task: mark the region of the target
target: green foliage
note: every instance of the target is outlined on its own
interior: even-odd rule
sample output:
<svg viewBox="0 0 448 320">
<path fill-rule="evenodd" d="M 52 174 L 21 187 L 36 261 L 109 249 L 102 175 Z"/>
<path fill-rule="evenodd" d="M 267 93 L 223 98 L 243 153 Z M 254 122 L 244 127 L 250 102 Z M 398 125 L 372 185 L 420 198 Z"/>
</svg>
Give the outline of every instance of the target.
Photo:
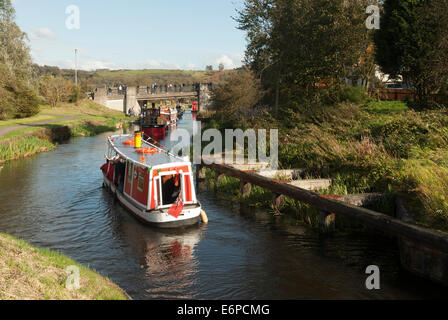
<svg viewBox="0 0 448 320">
<path fill-rule="evenodd" d="M 330 106 L 320 105 L 302 107 L 302 113 L 286 108 L 283 120 L 274 124 L 266 114 L 256 120 L 258 125 L 263 124 L 266 129 L 275 127 L 279 129 L 279 163 L 281 168 L 301 168 L 305 170 L 305 176 L 312 178 L 333 178 L 332 188 L 322 192 L 330 194 L 351 194 L 371 192 L 404 193 L 417 202 L 413 208 L 422 214 L 417 222 L 436 228 L 448 230 L 448 209 L 446 205 L 446 190 L 448 162 L 448 112 L 444 110 L 436 110 L 417 112 L 411 110 L 402 102 L 385 102 L 371 101 L 366 106 L 360 107 L 354 104 L 346 103 Z M 297 216 L 308 223 L 313 224 L 313 208 L 295 203 Z M 263 204 L 263 194 L 255 192 L 253 201 Z M 385 205 L 381 212 L 393 213 L 389 205 Z M 210 121 L 219 129 L 223 129 L 220 122 Z"/>
<path fill-rule="evenodd" d="M 229 79 L 228 79 L 214 88 L 213 97 L 214 106 L 213 108 L 216 112 L 214 117 L 215 121 L 218 121 L 222 127 L 229 128 L 244 128 L 248 125 L 248 121 L 258 115 L 256 107 L 263 95 L 259 82 L 251 71 L 244 69 L 232 75 Z"/>
<path fill-rule="evenodd" d="M 37 138 L 38 137 L 30 136 L 32 137 L 20 138 L 13 141 L 5 142 L 0 143 L 0 162 L 12 160 L 33 155 L 37 153 L 49 151 L 54 149 L 55 145 L 48 141 Z"/>
<path fill-rule="evenodd" d="M 362 109 L 366 111 L 373 114 L 384 115 L 391 115 L 395 114 L 402 113 L 409 110 L 408 105 L 405 103 L 401 101 L 372 101 L 367 104 L 368 105 Z"/>
<path fill-rule="evenodd" d="M 26 42 L 26 34 L 19 28 L 15 22 L 15 11 L 10 0 L 0 0 L 0 65 L 5 66 L 9 73 L 13 74 L 18 80 L 29 80 L 31 76 L 31 56 Z"/>
<path fill-rule="evenodd" d="M 0 120 L 4 120 L 10 118 L 20 118 L 33 116 L 39 112 L 39 100 L 35 91 L 25 85 L 23 81 L 18 79 L 8 71 L 5 67 L 0 65 Z"/>
<path fill-rule="evenodd" d="M 16 94 L 16 106 L 15 104 L 16 109 L 14 114 L 15 118 L 24 118 L 33 116 L 39 113 L 40 109 L 39 104 L 40 102 L 36 92 L 34 90 L 27 88 L 21 88 Z"/>
<path fill-rule="evenodd" d="M 408 112 L 407 117 L 397 118 L 385 124 L 379 128 L 375 128 L 379 131 L 375 132 L 379 139 L 383 141 L 386 151 L 390 154 L 398 158 L 408 158 L 413 147 L 417 147 L 421 149 L 441 147 L 445 146 L 444 140 L 439 143 L 443 145 L 438 145 L 439 140 L 433 131 L 432 124 L 425 121 L 422 117 L 411 112 Z"/>
<path fill-rule="evenodd" d="M 307 91 L 331 84 L 340 84 L 343 78 L 349 76 L 352 68 L 346 67 L 355 65 L 370 45 L 369 32 L 365 26 L 365 9 L 370 1 L 348 0 L 302 0 L 298 1 L 282 0 L 247 0 L 237 19 L 240 29 L 247 32 L 248 44 L 246 51 L 246 62 L 264 79 L 263 83 L 273 88 L 279 79 L 282 87 L 292 91 Z"/>
<path fill-rule="evenodd" d="M 27 45 L 25 42 L 26 36 L 14 22 L 15 17 L 15 13 L 10 0 L 1 0 L 0 3 L 0 120 L 7 119 L 13 117 L 20 118 L 34 115 L 39 112 L 38 105 L 39 101 L 35 92 L 30 86 L 31 78 L 31 59 Z"/>
<path fill-rule="evenodd" d="M 403 169 L 400 173 L 402 184 L 396 188 L 406 193 L 409 198 L 418 200 L 417 207 L 412 209 L 417 215 L 417 221 L 424 226 L 429 226 L 441 230 L 448 230 L 448 168 L 439 166 L 430 160 L 411 160 L 404 163 Z"/>
<path fill-rule="evenodd" d="M 46 103 L 50 104 L 51 107 L 56 107 L 59 103 L 64 102 L 69 102 L 70 100 L 75 94 L 74 92 L 76 91 L 76 98 L 78 94 L 76 89 L 74 89 L 74 85 L 72 82 L 61 77 L 55 77 L 47 75 L 40 79 L 39 87 L 41 95 L 44 97 Z"/>
<path fill-rule="evenodd" d="M 80 100 L 81 96 L 81 90 L 80 86 L 73 86 L 72 89 L 71 97 L 69 98 L 69 102 L 73 103 L 77 103 Z"/>
<path fill-rule="evenodd" d="M 445 34 L 448 29 L 448 0 L 386 0 L 384 4 L 384 12 L 381 18 L 381 29 L 375 33 L 376 59 L 383 72 L 395 77 L 400 75 L 417 89 L 417 99 L 426 101 L 431 94 L 437 92 L 448 79 L 448 39 Z"/>
<path fill-rule="evenodd" d="M 341 88 L 341 92 L 340 101 L 346 101 L 360 105 L 362 105 L 366 104 L 373 99 L 368 95 L 368 94 L 365 88 L 363 87 L 362 87 L 345 86 Z"/>
</svg>

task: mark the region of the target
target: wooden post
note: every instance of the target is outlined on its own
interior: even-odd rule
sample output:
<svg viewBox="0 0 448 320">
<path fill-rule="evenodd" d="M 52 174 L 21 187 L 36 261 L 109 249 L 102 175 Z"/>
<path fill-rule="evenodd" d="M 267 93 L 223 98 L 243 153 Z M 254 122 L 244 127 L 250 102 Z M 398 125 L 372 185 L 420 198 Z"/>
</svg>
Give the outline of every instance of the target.
<svg viewBox="0 0 448 320">
<path fill-rule="evenodd" d="M 215 174 L 214 189 L 216 193 L 217 190 L 217 186 L 224 177 L 225 175 L 216 171 Z"/>
<path fill-rule="evenodd" d="M 240 193 L 241 193 L 243 198 L 248 198 L 250 196 L 252 188 L 252 184 L 242 181 L 240 183 Z"/>
<path fill-rule="evenodd" d="M 206 179 L 206 168 L 201 165 L 197 165 L 196 168 L 196 179 L 197 181 L 201 181 Z"/>
<path fill-rule="evenodd" d="M 334 232 L 335 230 L 335 218 L 336 218 L 335 214 L 330 213 L 320 210 L 319 213 L 319 230 L 321 234 L 330 234 Z"/>
<path fill-rule="evenodd" d="M 274 210 L 277 214 L 280 213 L 280 212 L 284 206 L 285 202 L 285 197 L 286 196 L 275 193 L 272 194 L 272 199 Z"/>
</svg>

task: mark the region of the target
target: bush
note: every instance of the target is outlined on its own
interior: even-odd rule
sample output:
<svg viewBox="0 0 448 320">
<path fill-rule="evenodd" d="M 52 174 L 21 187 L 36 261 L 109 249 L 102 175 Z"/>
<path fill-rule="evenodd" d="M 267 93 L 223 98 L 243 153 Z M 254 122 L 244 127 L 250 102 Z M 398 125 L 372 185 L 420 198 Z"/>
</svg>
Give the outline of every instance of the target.
<svg viewBox="0 0 448 320">
<path fill-rule="evenodd" d="M 72 91 L 71 98 L 70 96 L 69 102 L 73 103 L 77 103 L 79 100 L 81 96 L 81 88 L 78 86 L 73 86 Z"/>
<path fill-rule="evenodd" d="M 260 86 L 260 82 L 251 71 L 244 69 L 233 75 L 222 84 L 216 86 L 213 93 L 214 109 L 216 112 L 214 119 L 220 123 L 223 128 L 241 128 L 247 125 L 247 121 L 252 118 L 258 113 L 256 108 L 254 107 L 260 100 L 263 96 L 263 93 Z"/>
<path fill-rule="evenodd" d="M 438 166 L 434 163 L 428 160 L 420 161 L 412 160 L 405 163 L 402 173 L 401 185 L 399 188 L 410 195 L 412 199 L 417 199 L 424 210 L 415 210 L 417 215 L 417 221 L 426 226 L 431 226 L 437 229 L 448 230 L 448 168 Z M 404 191 L 403 186 L 408 187 Z"/>
<path fill-rule="evenodd" d="M 35 91 L 31 89 L 21 81 L 19 80 L 4 67 L 0 67 L 0 120 L 4 120 L 10 118 L 20 118 L 32 116 L 39 112 L 39 100 Z"/>
<path fill-rule="evenodd" d="M 21 118 L 30 117 L 38 114 L 40 110 L 39 105 L 39 101 L 36 91 L 26 88 L 20 90 L 15 94 L 17 94 L 16 101 L 16 107 L 14 117 L 17 118 Z"/>
<path fill-rule="evenodd" d="M 55 77 L 47 75 L 43 77 L 40 81 L 40 92 L 42 96 L 43 96 L 45 100 L 50 106 L 54 108 L 58 104 L 62 102 L 69 102 L 71 97 L 73 96 L 73 85 L 70 81 L 65 79 L 61 77 Z"/>
<path fill-rule="evenodd" d="M 364 87 L 360 87 L 344 86 L 341 91 L 340 100 L 341 102 L 348 101 L 356 104 L 363 105 L 364 105 L 371 101 L 372 99 L 367 93 L 365 88 Z"/>
</svg>

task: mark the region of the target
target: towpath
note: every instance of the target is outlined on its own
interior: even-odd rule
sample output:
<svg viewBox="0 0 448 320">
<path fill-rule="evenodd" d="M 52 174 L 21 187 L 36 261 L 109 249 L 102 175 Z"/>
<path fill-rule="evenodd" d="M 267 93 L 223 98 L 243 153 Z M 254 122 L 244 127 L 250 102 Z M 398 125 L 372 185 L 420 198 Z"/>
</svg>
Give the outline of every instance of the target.
<svg viewBox="0 0 448 320">
<path fill-rule="evenodd" d="M 12 126 L 0 127 L 0 138 L 6 135 L 11 132 L 25 128 L 30 127 L 43 125 L 50 124 L 67 121 L 83 118 L 83 116 L 68 116 L 70 117 L 65 117 L 60 119 L 54 120 L 45 121 L 27 124 L 19 125 Z"/>
</svg>

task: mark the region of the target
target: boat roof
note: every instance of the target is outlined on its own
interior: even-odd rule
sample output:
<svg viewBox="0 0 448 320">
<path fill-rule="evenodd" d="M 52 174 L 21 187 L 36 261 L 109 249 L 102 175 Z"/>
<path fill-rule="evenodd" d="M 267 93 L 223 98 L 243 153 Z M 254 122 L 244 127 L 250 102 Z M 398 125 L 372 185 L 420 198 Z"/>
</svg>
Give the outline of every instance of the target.
<svg viewBox="0 0 448 320">
<path fill-rule="evenodd" d="M 165 150 L 156 147 L 143 141 L 142 142 L 142 148 L 149 148 L 154 147 L 160 151 L 152 154 L 142 154 L 138 153 L 134 147 L 129 145 L 125 145 L 123 142 L 134 139 L 134 135 L 116 135 L 108 138 L 109 144 L 122 156 L 142 166 L 150 167 L 160 166 L 168 164 L 173 164 L 173 166 L 182 165 L 188 165 L 192 163 L 180 157 L 174 155 Z"/>
</svg>

